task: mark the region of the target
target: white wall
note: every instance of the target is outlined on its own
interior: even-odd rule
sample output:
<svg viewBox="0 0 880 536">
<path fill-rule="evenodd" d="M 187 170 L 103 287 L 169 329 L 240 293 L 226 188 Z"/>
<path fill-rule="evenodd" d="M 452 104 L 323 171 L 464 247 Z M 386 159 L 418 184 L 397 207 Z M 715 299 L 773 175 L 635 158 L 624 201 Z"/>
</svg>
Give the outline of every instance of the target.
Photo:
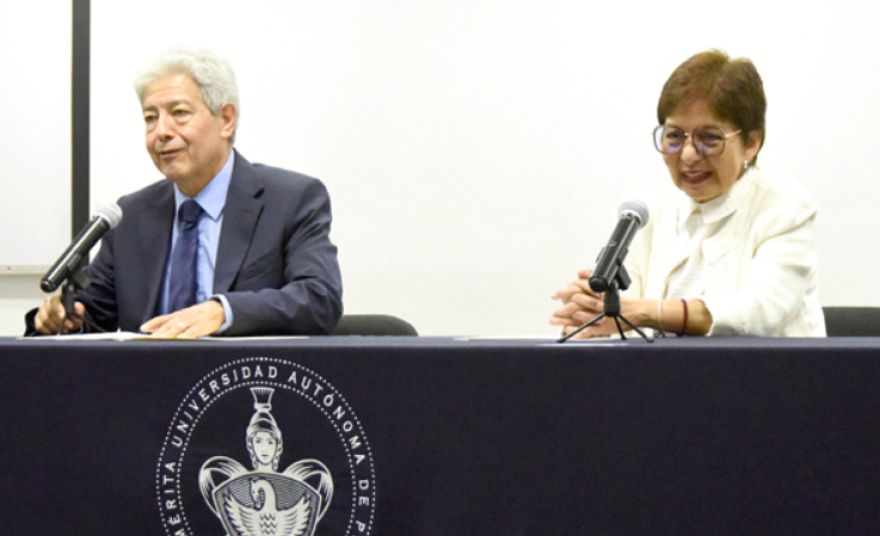
<svg viewBox="0 0 880 536">
<path fill-rule="evenodd" d="M 36 265 L 50 264 L 70 240 L 71 158 L 71 15 L 70 2 L 56 2 L 49 6 L 41 2 L 16 2 L 0 0 L 0 74 L 0 96 L 3 124 L 0 128 L 0 335 L 17 335 L 23 332 L 23 313 L 43 300 L 36 275 L 5 275 L 10 265 L 17 270 Z"/>
<path fill-rule="evenodd" d="M 880 162 L 872 156 L 880 145 L 880 69 L 874 57 L 880 43 L 875 21 L 880 10 L 864 2 L 801 2 L 795 9 L 749 0 L 733 3 L 682 2 L 639 5 L 572 1 L 310 2 L 153 0 L 148 11 L 132 3 L 92 0 L 92 199 L 95 205 L 160 179 L 143 149 L 143 129 L 131 81 L 138 66 L 160 50 L 178 42 L 209 46 L 229 57 L 241 86 L 241 120 L 236 146 L 249 160 L 289 168 L 321 178 L 330 190 L 335 214 L 332 238 L 339 247 L 347 313 L 384 312 L 406 317 L 425 335 L 490 334 L 550 334 L 551 292 L 573 279 L 577 269 L 590 265 L 614 226 L 616 202 L 646 185 L 670 179 L 650 140 L 660 88 L 673 69 L 693 53 L 714 46 L 754 60 L 764 79 L 769 104 L 767 144 L 760 158 L 762 167 L 802 181 L 820 201 L 821 297 L 826 305 L 880 305 L 872 268 L 878 264 L 869 220 L 880 199 Z"/>
</svg>

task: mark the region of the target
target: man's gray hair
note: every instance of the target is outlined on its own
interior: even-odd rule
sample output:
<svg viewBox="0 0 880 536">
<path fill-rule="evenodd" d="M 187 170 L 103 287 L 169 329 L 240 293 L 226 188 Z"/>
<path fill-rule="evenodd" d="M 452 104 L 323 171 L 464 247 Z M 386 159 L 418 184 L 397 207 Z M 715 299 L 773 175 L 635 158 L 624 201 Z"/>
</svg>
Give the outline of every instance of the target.
<svg viewBox="0 0 880 536">
<path fill-rule="evenodd" d="M 233 70 L 229 62 L 209 49 L 179 45 L 169 49 L 156 58 L 135 76 L 134 87 L 141 103 L 143 103 L 144 95 L 148 86 L 155 81 L 166 76 L 181 74 L 191 77 L 199 86 L 202 99 L 214 116 L 226 102 L 232 103 L 239 110 L 239 101 L 238 88 Z M 234 141 L 234 134 L 230 141 Z"/>
</svg>

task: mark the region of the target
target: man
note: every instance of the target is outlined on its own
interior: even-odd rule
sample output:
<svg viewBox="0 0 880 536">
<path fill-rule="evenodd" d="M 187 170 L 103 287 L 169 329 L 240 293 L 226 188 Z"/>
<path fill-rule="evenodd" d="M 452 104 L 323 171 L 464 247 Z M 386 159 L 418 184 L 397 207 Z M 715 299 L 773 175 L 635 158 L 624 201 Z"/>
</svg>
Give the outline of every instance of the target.
<svg viewBox="0 0 880 536">
<path fill-rule="evenodd" d="M 93 284 L 78 295 L 75 310 L 106 330 L 141 331 L 159 337 L 189 338 L 203 335 L 308 334 L 328 333 L 342 315 L 341 281 L 336 248 L 329 240 L 331 213 L 328 192 L 318 180 L 280 169 L 251 164 L 232 148 L 238 115 L 238 91 L 231 65 L 208 50 L 177 47 L 160 56 L 135 82 L 146 126 L 146 150 L 166 179 L 120 199 L 124 220 L 106 235 L 89 272 Z M 76 331 L 83 327 L 81 319 L 66 318 L 58 295 L 48 297 L 39 309 L 28 314 L 28 331 L 45 334 Z"/>
</svg>

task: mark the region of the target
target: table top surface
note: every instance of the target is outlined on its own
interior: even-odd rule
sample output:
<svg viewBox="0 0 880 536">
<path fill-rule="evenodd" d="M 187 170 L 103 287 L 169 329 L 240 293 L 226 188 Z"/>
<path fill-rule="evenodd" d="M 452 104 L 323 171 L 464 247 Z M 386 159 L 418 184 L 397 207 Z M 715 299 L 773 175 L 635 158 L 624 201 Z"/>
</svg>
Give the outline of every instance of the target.
<svg viewBox="0 0 880 536">
<path fill-rule="evenodd" d="M 674 337 L 660 338 L 651 343 L 636 337 L 628 340 L 607 339 L 573 340 L 562 343 L 553 338 L 523 337 L 402 337 L 380 336 L 314 336 L 310 337 L 288 337 L 202 338 L 194 340 L 156 340 L 152 339 L 110 340 L 95 338 L 61 337 L 44 337 L 28 338 L 0 337 L 0 348 L 55 347 L 124 345 L 131 347 L 178 347 L 182 345 L 233 346 L 252 347 L 342 347 L 399 348 L 403 347 L 422 348 L 553 348 L 561 350 L 587 351 L 591 348 L 623 348 L 653 350 L 698 348 L 717 349 L 754 349 L 758 348 L 775 349 L 812 349 L 816 350 L 850 348 L 880 349 L 880 337 L 794 338 L 776 338 Z"/>
</svg>

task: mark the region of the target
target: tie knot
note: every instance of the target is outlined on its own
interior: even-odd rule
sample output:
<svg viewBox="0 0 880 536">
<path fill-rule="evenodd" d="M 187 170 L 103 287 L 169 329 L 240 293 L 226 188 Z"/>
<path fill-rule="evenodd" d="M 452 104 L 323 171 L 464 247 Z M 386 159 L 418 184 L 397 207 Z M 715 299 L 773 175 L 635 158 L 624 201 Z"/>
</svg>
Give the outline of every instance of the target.
<svg viewBox="0 0 880 536">
<path fill-rule="evenodd" d="M 184 223 L 197 223 L 203 211 L 202 207 L 195 201 L 190 199 L 183 202 L 180 207 L 178 216 L 180 221 Z"/>
</svg>

